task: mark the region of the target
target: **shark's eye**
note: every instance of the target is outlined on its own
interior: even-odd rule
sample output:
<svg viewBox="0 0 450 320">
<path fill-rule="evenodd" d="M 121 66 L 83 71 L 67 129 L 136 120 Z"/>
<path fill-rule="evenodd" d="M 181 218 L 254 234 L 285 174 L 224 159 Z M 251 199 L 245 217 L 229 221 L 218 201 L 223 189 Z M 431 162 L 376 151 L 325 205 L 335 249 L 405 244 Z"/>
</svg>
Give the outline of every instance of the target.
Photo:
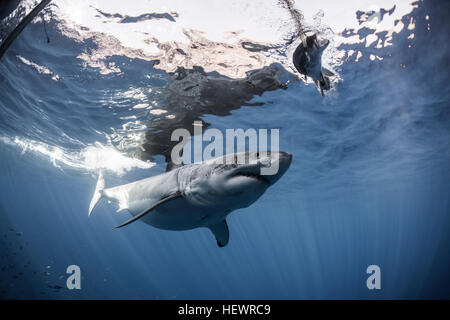
<svg viewBox="0 0 450 320">
<path fill-rule="evenodd" d="M 263 158 L 259 160 L 258 163 L 259 164 L 263 166 L 269 166 L 271 162 L 269 158 Z"/>
</svg>

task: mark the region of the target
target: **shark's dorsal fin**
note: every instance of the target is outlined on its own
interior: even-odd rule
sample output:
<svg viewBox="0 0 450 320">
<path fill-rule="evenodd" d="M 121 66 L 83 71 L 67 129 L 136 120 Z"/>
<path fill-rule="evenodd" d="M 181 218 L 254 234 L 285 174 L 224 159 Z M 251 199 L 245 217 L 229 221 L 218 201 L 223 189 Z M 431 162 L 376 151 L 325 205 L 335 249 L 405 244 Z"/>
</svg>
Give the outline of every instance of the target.
<svg viewBox="0 0 450 320">
<path fill-rule="evenodd" d="M 229 231 L 227 223 L 225 219 L 224 220 L 216 224 L 208 226 L 208 227 L 212 232 L 216 238 L 217 244 L 219 247 L 223 247 L 228 243 L 229 239 Z"/>
<path fill-rule="evenodd" d="M 105 188 L 105 182 L 102 171 L 100 169 L 98 179 L 94 193 L 93 197 L 90 203 L 88 214 L 90 216 L 94 208 L 102 197 L 102 193 L 104 188 Z"/>
<path fill-rule="evenodd" d="M 115 228 L 120 228 L 129 224 L 143 217 L 151 211 L 160 205 L 161 205 L 169 201 L 173 200 L 182 196 L 182 193 L 179 191 L 176 192 L 163 198 L 157 202 L 149 208 L 138 214 L 132 218 L 120 225 Z"/>
</svg>

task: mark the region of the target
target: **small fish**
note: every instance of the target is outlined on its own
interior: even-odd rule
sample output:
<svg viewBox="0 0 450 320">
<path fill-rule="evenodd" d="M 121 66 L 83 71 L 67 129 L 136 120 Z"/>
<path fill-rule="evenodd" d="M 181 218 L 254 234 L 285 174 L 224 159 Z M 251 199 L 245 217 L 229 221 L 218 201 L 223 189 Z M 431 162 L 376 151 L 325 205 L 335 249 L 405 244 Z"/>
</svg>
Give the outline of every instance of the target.
<svg viewBox="0 0 450 320">
<path fill-rule="evenodd" d="M 51 286 L 53 285 L 48 285 L 49 288 L 55 289 L 59 290 L 63 288 L 64 287 L 62 287 L 58 285 L 55 285 Z"/>
<path fill-rule="evenodd" d="M 293 63 L 298 72 L 305 76 L 305 80 L 308 76 L 313 79 L 322 96 L 324 95 L 324 91 L 330 89 L 330 77 L 334 76 L 334 73 L 322 66 L 322 54 L 329 44 L 329 40 L 318 40 L 316 33 L 310 36 L 306 36 L 293 53 Z"/>
</svg>

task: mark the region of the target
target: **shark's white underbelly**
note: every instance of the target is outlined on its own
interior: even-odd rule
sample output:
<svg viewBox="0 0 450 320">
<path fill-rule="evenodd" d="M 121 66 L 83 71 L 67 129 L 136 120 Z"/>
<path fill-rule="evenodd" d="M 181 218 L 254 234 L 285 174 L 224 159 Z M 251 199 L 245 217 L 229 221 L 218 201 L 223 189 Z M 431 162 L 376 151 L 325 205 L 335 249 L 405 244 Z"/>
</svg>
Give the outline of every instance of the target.
<svg viewBox="0 0 450 320">
<path fill-rule="evenodd" d="M 223 220 L 224 214 L 224 210 L 218 207 L 208 207 L 194 206 L 185 199 L 181 197 L 159 206 L 139 220 L 155 227 L 168 230 L 186 230 L 211 225 L 209 224 Z M 128 211 L 134 216 L 149 208 L 154 201 L 143 201 L 130 202 Z"/>
<path fill-rule="evenodd" d="M 159 206 L 144 216 L 140 220 L 152 226 L 163 229 L 170 230 L 185 230 L 208 225 L 223 220 L 225 209 L 219 206 L 203 205 L 196 205 L 191 202 L 187 201 L 185 197 L 180 198 L 172 200 Z M 127 210 L 134 216 L 135 216 L 148 209 L 161 199 L 167 195 L 172 194 L 178 191 L 178 180 L 176 172 L 171 172 L 161 177 L 157 176 L 132 183 L 104 190 L 103 195 L 108 199 L 119 205 L 119 211 Z"/>
</svg>

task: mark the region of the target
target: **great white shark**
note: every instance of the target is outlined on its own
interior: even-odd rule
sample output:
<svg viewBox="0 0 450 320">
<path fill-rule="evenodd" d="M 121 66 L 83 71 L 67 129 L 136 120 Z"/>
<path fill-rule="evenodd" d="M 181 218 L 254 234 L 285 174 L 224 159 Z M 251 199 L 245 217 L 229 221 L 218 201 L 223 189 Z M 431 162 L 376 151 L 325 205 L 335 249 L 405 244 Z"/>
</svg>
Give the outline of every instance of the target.
<svg viewBox="0 0 450 320">
<path fill-rule="evenodd" d="M 118 228 L 138 220 L 157 228 L 169 230 L 186 230 L 201 227 L 207 227 L 212 231 L 219 247 L 225 246 L 229 240 L 229 231 L 226 219 L 227 215 L 236 209 L 248 207 L 253 203 L 286 172 L 290 165 L 292 158 L 291 153 L 281 152 L 248 152 L 230 154 L 202 162 L 176 167 L 168 172 L 123 185 L 105 189 L 105 180 L 100 172 L 96 188 L 89 209 L 89 216 L 101 198 L 117 203 L 119 207 L 118 211 L 127 210 L 131 213 L 133 217 L 119 226 Z M 261 169 L 278 168 L 275 174 L 269 175 L 263 175 Z"/>
</svg>

